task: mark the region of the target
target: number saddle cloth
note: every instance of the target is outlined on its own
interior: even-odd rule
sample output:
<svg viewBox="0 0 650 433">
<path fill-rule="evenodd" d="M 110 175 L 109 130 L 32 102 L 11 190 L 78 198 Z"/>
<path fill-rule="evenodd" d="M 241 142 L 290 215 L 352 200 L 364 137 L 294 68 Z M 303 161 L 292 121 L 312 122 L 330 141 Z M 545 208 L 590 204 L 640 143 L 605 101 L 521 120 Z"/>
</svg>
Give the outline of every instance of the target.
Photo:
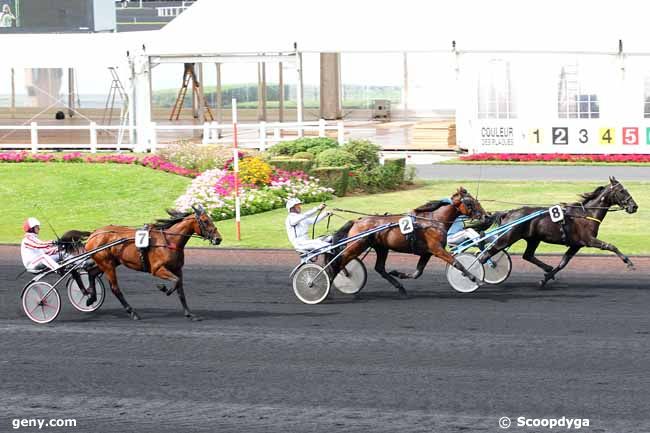
<svg viewBox="0 0 650 433">
<path fill-rule="evenodd" d="M 148 252 L 150 248 L 149 239 L 149 235 L 147 237 L 146 246 L 142 247 L 136 246 L 139 253 L 142 271 L 148 273 L 150 267 L 148 257 Z M 150 232 L 149 224 L 144 224 L 142 228 L 137 230 L 137 232 L 142 231 L 147 231 L 147 236 Z"/>
</svg>

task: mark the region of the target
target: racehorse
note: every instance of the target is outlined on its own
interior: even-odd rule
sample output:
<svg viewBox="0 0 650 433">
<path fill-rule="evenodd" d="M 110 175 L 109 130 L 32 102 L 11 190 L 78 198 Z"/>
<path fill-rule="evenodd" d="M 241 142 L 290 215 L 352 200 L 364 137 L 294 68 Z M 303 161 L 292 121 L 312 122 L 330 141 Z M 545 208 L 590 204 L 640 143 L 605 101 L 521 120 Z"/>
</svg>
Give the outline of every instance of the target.
<svg viewBox="0 0 650 433">
<path fill-rule="evenodd" d="M 612 206 L 617 205 L 622 208 L 629 214 L 635 213 L 638 209 L 638 205 L 623 185 L 612 176 L 608 185 L 600 186 L 592 192 L 581 194 L 582 201 L 564 205 L 564 223 L 556 223 L 552 221 L 549 214 L 544 215 L 522 224 L 518 225 L 501 237 L 481 260 L 483 262 L 498 252 L 523 239 L 528 243 L 522 258 L 544 270 L 544 279 L 540 281 L 541 288 L 567 265 L 576 253 L 583 247 L 591 247 L 614 252 L 631 269 L 635 269 L 632 261 L 615 246 L 597 239 L 598 231 L 603 220 Z M 554 268 L 538 259 L 533 255 L 541 242 L 569 246 L 558 266 Z M 500 225 L 546 208 L 538 207 L 523 207 L 502 213 L 497 216 L 497 222 Z"/>
<path fill-rule="evenodd" d="M 158 220 L 149 227 L 149 248 L 140 251 L 135 245 L 135 233 L 136 229 L 122 226 L 109 225 L 96 230 L 89 235 L 85 248 L 90 250 L 120 239 L 127 238 L 126 242 L 98 252 L 91 257 L 98 266 L 89 270 L 90 294 L 86 304 L 90 305 L 96 301 L 95 278 L 102 272 L 106 275 L 113 293 L 133 320 L 140 320 L 139 316 L 127 302 L 118 285 L 116 267 L 122 264 L 137 271 L 147 272 L 156 277 L 173 282 L 173 288 L 168 289 L 162 284 L 158 288 L 169 296 L 176 290 L 186 317 L 195 320 L 201 320 L 188 309 L 184 292 L 182 270 L 184 263 L 184 247 L 191 237 L 196 235 L 216 245 L 221 244 L 222 238 L 210 217 L 203 208 L 193 206 L 191 211 L 186 213 L 173 210 L 166 210 L 171 218 Z"/>
<path fill-rule="evenodd" d="M 376 257 L 375 270 L 385 279 L 398 289 L 401 297 L 406 297 L 407 293 L 404 287 L 395 277 L 402 279 L 411 278 L 415 279 L 420 277 L 432 254 L 458 269 L 474 282 L 478 282 L 474 276 L 445 249 L 448 229 L 457 217 L 462 214 L 480 220 L 487 216 L 480 203 L 461 187 L 451 198 L 452 204 L 441 202 L 430 202 L 412 211 L 416 223 L 413 237 L 410 241 L 396 226 L 349 243 L 338 257 L 330 266 L 331 276 L 335 277 L 349 261 L 359 256 L 368 248 L 375 249 Z M 354 221 L 348 221 L 333 236 L 333 245 L 339 241 L 387 223 L 397 223 L 403 215 L 388 215 L 384 216 L 367 216 Z M 406 253 L 410 253 L 420 256 L 416 270 L 413 274 L 404 274 L 396 271 L 386 272 L 385 264 L 390 250 Z"/>
</svg>

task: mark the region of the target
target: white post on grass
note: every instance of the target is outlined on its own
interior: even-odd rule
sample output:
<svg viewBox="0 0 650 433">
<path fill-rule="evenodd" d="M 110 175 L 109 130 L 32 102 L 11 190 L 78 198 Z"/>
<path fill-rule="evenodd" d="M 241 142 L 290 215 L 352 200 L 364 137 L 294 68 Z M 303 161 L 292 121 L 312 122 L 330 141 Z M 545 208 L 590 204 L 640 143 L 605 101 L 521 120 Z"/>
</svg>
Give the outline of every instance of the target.
<svg viewBox="0 0 650 433">
<path fill-rule="evenodd" d="M 343 121 L 338 121 L 337 124 L 337 140 L 340 145 L 344 144 L 345 137 L 344 130 L 344 125 Z"/>
<path fill-rule="evenodd" d="M 151 148 L 150 150 L 152 154 L 156 153 L 158 141 L 157 130 L 156 128 L 157 126 L 156 122 L 151 122 L 150 125 L 150 132 L 149 136 L 151 137 L 150 144 Z"/>
<path fill-rule="evenodd" d="M 267 137 L 266 124 L 265 120 L 260 122 L 259 131 L 259 145 L 260 151 L 265 151 L 267 147 Z"/>
<path fill-rule="evenodd" d="M 96 153 L 97 151 L 97 126 L 96 122 L 91 122 L 89 127 L 90 131 L 90 149 L 91 153 Z"/>
<path fill-rule="evenodd" d="M 35 154 L 38 150 L 38 133 L 37 124 L 36 122 L 32 122 L 30 123 L 31 143 L 31 152 Z"/>
<path fill-rule="evenodd" d="M 203 125 L 202 144 L 208 144 L 210 141 L 210 123 L 208 122 L 204 122 Z"/>
<path fill-rule="evenodd" d="M 233 151 L 234 155 L 233 166 L 235 185 L 235 208 L 236 230 L 236 237 L 237 241 L 241 241 L 240 216 L 240 207 L 239 184 L 238 138 L 237 123 L 237 103 L 236 98 L 232 98 L 232 112 L 233 134 Z"/>
</svg>

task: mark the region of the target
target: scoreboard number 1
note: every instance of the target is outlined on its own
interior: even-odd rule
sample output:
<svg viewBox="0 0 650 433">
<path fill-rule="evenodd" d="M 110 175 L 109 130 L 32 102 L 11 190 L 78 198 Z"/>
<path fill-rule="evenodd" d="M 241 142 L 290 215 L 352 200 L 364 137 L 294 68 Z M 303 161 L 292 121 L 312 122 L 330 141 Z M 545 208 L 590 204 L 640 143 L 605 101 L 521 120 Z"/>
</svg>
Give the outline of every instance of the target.
<svg viewBox="0 0 650 433">
<path fill-rule="evenodd" d="M 534 128 L 536 129 L 530 129 L 528 134 L 529 140 L 528 139 L 529 144 L 539 144 L 543 142 L 544 141 L 543 134 L 543 130 L 539 128 Z"/>
</svg>

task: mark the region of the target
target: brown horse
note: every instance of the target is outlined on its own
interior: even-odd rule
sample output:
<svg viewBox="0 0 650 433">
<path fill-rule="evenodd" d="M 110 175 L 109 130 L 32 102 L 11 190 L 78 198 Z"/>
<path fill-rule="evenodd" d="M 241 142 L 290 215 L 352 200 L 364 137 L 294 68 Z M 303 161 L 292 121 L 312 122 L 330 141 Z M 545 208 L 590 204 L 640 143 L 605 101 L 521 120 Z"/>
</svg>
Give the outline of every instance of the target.
<svg viewBox="0 0 650 433">
<path fill-rule="evenodd" d="M 597 188 L 592 192 L 582 194 L 579 202 L 564 205 L 565 223 L 554 223 L 548 214 L 539 217 L 516 226 L 499 239 L 495 244 L 481 259 L 482 263 L 495 254 L 522 239 L 526 241 L 527 246 L 523 255 L 523 259 L 541 268 L 544 272 L 544 279 L 540 281 L 540 286 L 544 287 L 548 281 L 553 279 L 558 272 L 564 268 L 580 249 L 588 247 L 614 252 L 630 269 L 635 269 L 632 261 L 615 246 L 597 239 L 599 229 L 602 222 L 612 206 L 617 205 L 630 214 L 635 213 L 638 209 L 638 205 L 623 185 L 613 177 L 609 177 L 609 184 Z M 569 246 L 558 266 L 554 268 L 535 257 L 535 252 L 541 242 Z M 546 208 L 538 207 L 524 207 L 504 212 L 496 213 L 498 224 L 504 224 Z"/>
<path fill-rule="evenodd" d="M 168 295 L 176 291 L 183 308 L 185 317 L 195 320 L 200 319 L 189 311 L 186 301 L 183 286 L 182 269 L 184 262 L 184 248 L 190 237 L 197 235 L 215 245 L 221 244 L 222 238 L 209 216 L 202 207 L 193 207 L 193 211 L 185 213 L 172 210 L 167 211 L 171 218 L 167 219 L 160 219 L 149 227 L 149 247 L 141 255 L 140 251 L 135 245 L 135 229 L 127 227 L 110 225 L 95 230 L 89 237 L 85 247 L 90 250 L 123 238 L 129 239 L 126 242 L 98 252 L 92 256 L 97 266 L 94 270 L 89 271 L 90 283 L 90 298 L 86 301 L 89 305 L 96 301 L 95 277 L 103 272 L 109 281 L 112 292 L 118 299 L 133 320 L 141 318 L 126 301 L 118 285 L 116 267 L 121 264 L 138 271 L 151 273 L 153 276 L 173 282 L 173 288 L 168 290 L 164 285 L 158 287 Z"/>
<path fill-rule="evenodd" d="M 410 241 L 396 226 L 347 244 L 343 252 L 331 265 L 331 273 L 333 277 L 351 260 L 359 256 L 368 248 L 374 249 L 377 255 L 375 269 L 380 275 L 398 289 L 401 297 L 407 297 L 406 289 L 394 276 L 403 279 L 420 277 L 432 254 L 458 269 L 473 281 L 477 282 L 475 277 L 471 274 L 445 249 L 448 229 L 459 215 L 464 215 L 479 219 L 485 218 L 486 214 L 479 202 L 462 187 L 451 197 L 452 204 L 441 202 L 432 202 L 415 209 L 411 214 L 416 217 L 414 236 Z M 372 216 L 361 218 L 355 221 L 349 221 L 334 234 L 333 243 L 387 223 L 396 223 L 404 216 L 399 215 L 395 216 Z M 387 272 L 384 267 L 390 250 L 406 253 L 410 253 L 420 256 L 415 273 L 405 274 L 395 271 Z"/>
</svg>

